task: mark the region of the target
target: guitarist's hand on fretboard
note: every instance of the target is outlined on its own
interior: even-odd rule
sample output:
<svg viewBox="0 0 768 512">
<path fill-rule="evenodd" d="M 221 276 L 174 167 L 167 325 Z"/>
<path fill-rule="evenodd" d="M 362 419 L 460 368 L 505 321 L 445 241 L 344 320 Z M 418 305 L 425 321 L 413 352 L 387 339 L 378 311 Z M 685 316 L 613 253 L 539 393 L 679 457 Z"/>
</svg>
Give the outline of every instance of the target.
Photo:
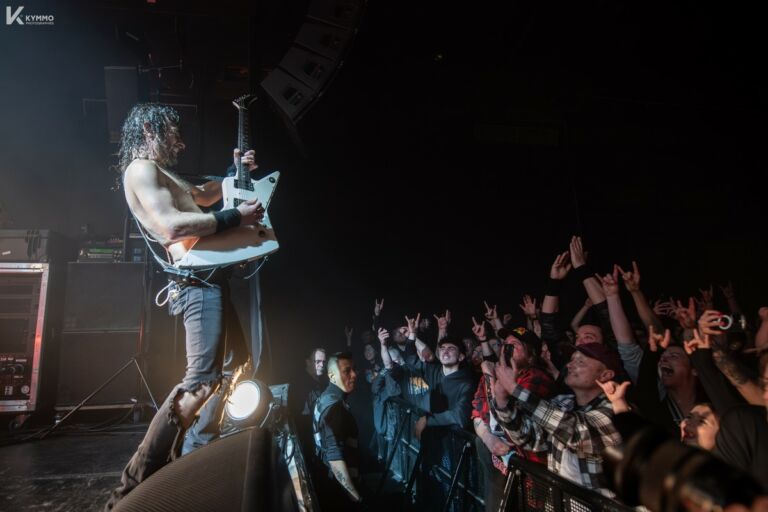
<svg viewBox="0 0 768 512">
<path fill-rule="evenodd" d="M 255 161 L 255 150 L 249 150 L 240 158 L 241 153 L 240 149 L 234 149 L 234 163 L 236 168 L 239 160 L 248 171 L 252 172 L 259 168 Z"/>
</svg>

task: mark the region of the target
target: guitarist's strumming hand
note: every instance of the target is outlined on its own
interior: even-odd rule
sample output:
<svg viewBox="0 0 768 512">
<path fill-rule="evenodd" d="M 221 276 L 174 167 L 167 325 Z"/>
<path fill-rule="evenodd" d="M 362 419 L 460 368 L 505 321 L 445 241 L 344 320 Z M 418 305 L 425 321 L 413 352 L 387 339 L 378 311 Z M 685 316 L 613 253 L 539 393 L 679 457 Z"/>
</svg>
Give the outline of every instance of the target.
<svg viewBox="0 0 768 512">
<path fill-rule="evenodd" d="M 264 209 L 260 201 L 254 199 L 245 202 L 237 206 L 237 209 L 240 213 L 241 218 L 240 223 L 241 226 L 254 225 L 258 224 L 264 218 Z"/>
<path fill-rule="evenodd" d="M 240 158 L 241 153 L 240 149 L 235 148 L 234 151 L 234 160 L 235 166 L 237 166 L 238 158 L 246 169 L 251 172 L 255 171 L 258 167 L 255 161 L 255 150 L 249 150 Z"/>
</svg>

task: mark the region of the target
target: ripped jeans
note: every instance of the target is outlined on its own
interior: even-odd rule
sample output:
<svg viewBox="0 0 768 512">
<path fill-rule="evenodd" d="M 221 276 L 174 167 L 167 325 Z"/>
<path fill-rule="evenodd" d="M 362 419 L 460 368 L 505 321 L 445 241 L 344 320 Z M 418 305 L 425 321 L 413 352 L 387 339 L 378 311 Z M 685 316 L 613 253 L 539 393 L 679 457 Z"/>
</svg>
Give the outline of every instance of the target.
<svg viewBox="0 0 768 512">
<path fill-rule="evenodd" d="M 120 486 L 113 491 L 104 510 L 110 510 L 127 494 L 144 480 L 179 455 L 184 441 L 185 431 L 177 414 L 175 402 L 187 391 L 194 392 L 205 384 L 215 388 L 221 378 L 225 347 L 224 338 L 224 295 L 221 285 L 208 286 L 171 287 L 170 311 L 174 316 L 182 313 L 186 335 L 186 373 L 181 383 L 176 385 L 153 418 L 143 440 L 123 471 Z"/>
</svg>

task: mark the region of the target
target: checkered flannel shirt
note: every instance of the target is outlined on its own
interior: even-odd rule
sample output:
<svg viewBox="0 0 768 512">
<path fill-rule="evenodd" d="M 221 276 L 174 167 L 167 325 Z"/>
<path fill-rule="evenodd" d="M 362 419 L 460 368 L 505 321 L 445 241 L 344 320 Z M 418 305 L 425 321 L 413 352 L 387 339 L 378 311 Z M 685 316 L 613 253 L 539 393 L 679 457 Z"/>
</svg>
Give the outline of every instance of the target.
<svg viewBox="0 0 768 512">
<path fill-rule="evenodd" d="M 564 454 L 568 450 L 577 456 L 582 486 L 600 491 L 609 496 L 613 495 L 607 490 L 603 473 L 601 452 L 608 446 L 615 446 L 621 444 L 621 437 L 612 422 L 613 410 L 605 395 L 601 394 L 583 407 L 576 404 L 574 395 L 559 395 L 548 401 L 540 398 L 523 387 L 517 386 L 505 408 L 498 408 L 493 400 L 492 407 L 499 422 L 513 441 L 542 446 L 547 443 L 551 446 L 548 461 L 548 469 L 559 475 Z"/>
<path fill-rule="evenodd" d="M 527 389 L 538 396 L 546 399 L 553 395 L 555 388 L 555 383 L 551 376 L 543 370 L 534 367 L 521 370 L 517 379 L 517 384 Z M 473 400 L 472 420 L 481 419 L 485 424 L 490 426 L 491 409 L 490 405 L 491 391 L 486 375 L 482 375 Z M 512 442 L 521 454 L 526 458 L 542 464 L 546 463 L 547 452 L 549 448 L 549 444 L 540 445 L 516 442 L 503 430 L 502 432 L 493 432 L 497 435 L 503 435 L 507 440 Z M 499 457 L 492 455 L 493 463 L 502 473 L 506 474 L 506 465 Z M 530 439 L 536 440 L 535 436 Z"/>
</svg>

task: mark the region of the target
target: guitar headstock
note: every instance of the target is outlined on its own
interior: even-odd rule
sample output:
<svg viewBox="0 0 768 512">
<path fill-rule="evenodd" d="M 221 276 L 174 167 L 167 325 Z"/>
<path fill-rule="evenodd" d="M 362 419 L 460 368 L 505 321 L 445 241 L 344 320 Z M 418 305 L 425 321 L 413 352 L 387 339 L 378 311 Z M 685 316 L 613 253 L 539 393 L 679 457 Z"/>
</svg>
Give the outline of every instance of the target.
<svg viewBox="0 0 768 512">
<path fill-rule="evenodd" d="M 256 95 L 250 94 L 245 94 L 235 99 L 232 103 L 238 110 L 247 110 L 252 103 L 258 99 Z"/>
</svg>

